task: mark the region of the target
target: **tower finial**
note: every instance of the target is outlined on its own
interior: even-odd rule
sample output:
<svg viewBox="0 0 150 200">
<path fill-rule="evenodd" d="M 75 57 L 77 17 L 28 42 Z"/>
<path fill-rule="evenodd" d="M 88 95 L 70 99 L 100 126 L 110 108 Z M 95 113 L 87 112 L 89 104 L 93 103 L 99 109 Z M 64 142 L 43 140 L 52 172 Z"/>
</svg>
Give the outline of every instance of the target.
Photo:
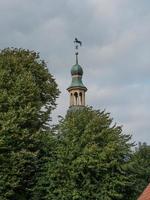
<svg viewBox="0 0 150 200">
<path fill-rule="evenodd" d="M 82 46 L 82 42 L 80 41 L 79 41 L 76 37 L 74 41 L 75 45 L 75 50 L 76 60 L 76 64 L 78 64 L 78 56 L 79 52 L 78 51 L 79 45 Z"/>
<path fill-rule="evenodd" d="M 76 57 L 76 64 L 78 64 L 78 52 L 75 53 Z"/>
</svg>

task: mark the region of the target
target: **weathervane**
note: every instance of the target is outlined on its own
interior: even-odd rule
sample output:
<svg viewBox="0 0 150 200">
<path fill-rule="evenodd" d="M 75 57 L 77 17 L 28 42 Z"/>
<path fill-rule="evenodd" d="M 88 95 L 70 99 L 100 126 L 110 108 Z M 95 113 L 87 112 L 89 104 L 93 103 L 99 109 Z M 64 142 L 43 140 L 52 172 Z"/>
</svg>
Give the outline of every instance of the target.
<svg viewBox="0 0 150 200">
<path fill-rule="evenodd" d="M 74 42 L 75 46 L 75 50 L 76 60 L 76 64 L 78 64 L 78 53 L 79 55 L 78 51 L 79 45 L 82 46 L 82 42 L 80 41 L 76 38 L 75 38 Z"/>
</svg>

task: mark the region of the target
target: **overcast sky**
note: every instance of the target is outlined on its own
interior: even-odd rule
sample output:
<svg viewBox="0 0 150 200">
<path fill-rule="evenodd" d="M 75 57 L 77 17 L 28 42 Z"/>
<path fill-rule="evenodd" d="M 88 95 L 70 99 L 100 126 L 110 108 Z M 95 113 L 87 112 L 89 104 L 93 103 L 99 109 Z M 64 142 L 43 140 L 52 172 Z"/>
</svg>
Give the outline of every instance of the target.
<svg viewBox="0 0 150 200">
<path fill-rule="evenodd" d="M 133 134 L 133 141 L 140 141 L 150 143 L 150 10 L 150 0 L 52 0 L 0 0 L 0 48 L 11 47 L 21 47 L 40 52 L 41 58 L 47 62 L 49 70 L 55 77 L 61 91 L 61 94 L 58 103 L 57 109 L 53 115 L 65 115 L 67 109 L 69 104 L 69 97 L 66 88 L 70 85 L 71 81 L 70 70 L 75 61 L 73 40 L 77 36 L 83 43 L 83 47 L 80 49 L 79 62 L 84 71 L 83 82 L 88 89 L 86 96 L 86 104 L 92 106 L 96 109 L 106 109 L 118 124 L 123 126 L 124 133 Z"/>
</svg>

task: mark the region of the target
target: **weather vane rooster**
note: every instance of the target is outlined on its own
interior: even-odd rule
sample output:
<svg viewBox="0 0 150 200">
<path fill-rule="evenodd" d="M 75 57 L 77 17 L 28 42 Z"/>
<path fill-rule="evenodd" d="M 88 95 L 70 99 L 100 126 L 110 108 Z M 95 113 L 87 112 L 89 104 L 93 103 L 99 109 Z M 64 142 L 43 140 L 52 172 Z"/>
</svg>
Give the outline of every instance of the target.
<svg viewBox="0 0 150 200">
<path fill-rule="evenodd" d="M 78 53 L 79 55 L 78 51 L 79 45 L 82 46 L 82 42 L 80 41 L 79 41 L 76 37 L 74 41 L 75 47 L 75 51 L 76 59 L 76 63 L 78 63 Z"/>
<path fill-rule="evenodd" d="M 82 46 L 82 42 L 80 41 L 76 38 L 75 37 L 74 43 L 77 44 L 76 46 L 77 46 L 78 49 L 78 44 L 81 46 Z"/>
<path fill-rule="evenodd" d="M 74 42 L 75 46 L 75 50 L 76 60 L 76 64 L 78 64 L 78 53 L 79 55 L 78 50 L 79 45 L 82 46 L 82 42 L 80 41 L 76 38 L 75 38 Z"/>
</svg>

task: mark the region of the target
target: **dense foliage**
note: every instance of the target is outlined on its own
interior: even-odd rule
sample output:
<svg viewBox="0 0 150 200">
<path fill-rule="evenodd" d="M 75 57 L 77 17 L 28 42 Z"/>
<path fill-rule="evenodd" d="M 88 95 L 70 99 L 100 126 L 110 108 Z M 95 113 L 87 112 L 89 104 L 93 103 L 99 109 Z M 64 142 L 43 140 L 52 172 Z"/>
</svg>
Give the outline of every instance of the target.
<svg viewBox="0 0 150 200">
<path fill-rule="evenodd" d="M 150 184 L 150 146 L 145 143 L 141 144 L 140 142 L 137 148 L 135 152 L 134 152 L 132 160 L 133 164 L 133 169 L 131 173 L 134 174 L 134 184 L 132 193 L 134 198 L 132 200 L 137 199 L 137 198 L 141 192 L 145 189 L 148 184 L 149 182 Z"/>
<path fill-rule="evenodd" d="M 44 195 L 43 197 L 39 195 L 40 199 L 55 200 L 59 199 L 68 200 L 72 199 L 85 200 L 91 199 L 110 200 L 115 200 L 120 199 L 124 200 L 129 199 L 128 193 L 133 184 L 132 176 L 128 172 L 130 169 L 132 164 L 130 161 L 132 156 L 130 140 L 130 136 L 122 133 L 121 127 L 112 124 L 112 120 L 107 113 L 93 110 L 90 108 L 85 108 L 85 109 L 68 113 L 65 119 L 61 121 L 57 134 L 59 143 L 55 149 L 54 155 L 54 160 L 51 160 L 46 166 L 47 171 L 45 175 L 41 177 L 38 184 L 37 191 L 41 194 L 41 189 L 45 188 Z"/>
<path fill-rule="evenodd" d="M 131 136 L 123 133 L 122 128 L 114 123 L 109 114 L 104 111 L 98 111 L 86 107 L 82 109 L 70 110 L 67 114 L 64 119 L 62 118 L 57 126 L 51 128 L 49 124 L 51 113 L 56 106 L 55 101 L 59 94 L 56 82 L 48 70 L 44 61 L 40 60 L 39 55 L 33 51 L 18 49 L 8 49 L 0 51 L 0 200 L 92 200 L 136 200 L 138 196 L 146 186 L 150 180 L 150 146 L 144 144 L 140 144 L 135 151 L 131 142 Z"/>
<path fill-rule="evenodd" d="M 0 54 L 0 199 L 4 200 L 7 199 L 30 199 L 33 186 L 34 186 L 37 173 L 41 161 L 40 159 L 43 153 L 43 145 L 44 136 L 47 137 L 46 131 L 48 127 L 49 118 L 51 111 L 56 107 L 55 100 L 59 93 L 56 82 L 48 71 L 47 67 L 44 61 L 40 60 L 39 55 L 33 51 L 28 51 L 28 50 L 8 48 L 1 51 Z"/>
</svg>

